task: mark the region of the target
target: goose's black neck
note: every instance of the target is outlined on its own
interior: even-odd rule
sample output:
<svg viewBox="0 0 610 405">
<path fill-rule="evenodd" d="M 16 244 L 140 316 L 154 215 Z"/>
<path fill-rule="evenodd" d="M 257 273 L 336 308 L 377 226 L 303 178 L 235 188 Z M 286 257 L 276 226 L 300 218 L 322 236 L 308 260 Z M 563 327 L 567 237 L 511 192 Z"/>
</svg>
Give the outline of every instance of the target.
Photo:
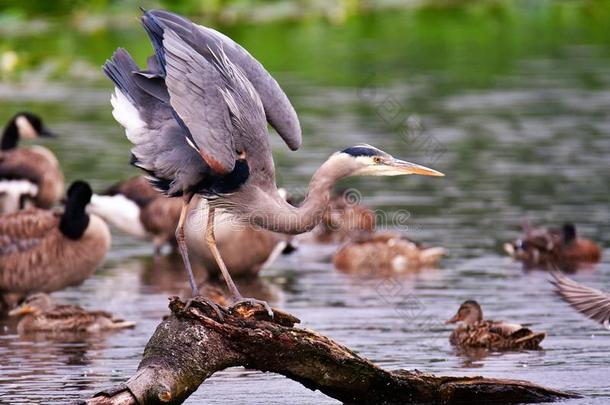
<svg viewBox="0 0 610 405">
<path fill-rule="evenodd" d="M 60 221 L 59 230 L 68 238 L 74 240 L 80 239 L 86 230 L 89 224 L 90 218 L 86 211 L 86 207 L 91 198 L 92 192 L 88 184 L 81 182 L 75 182 L 70 188 L 67 193 L 68 197 L 63 214 Z"/>
<path fill-rule="evenodd" d="M 79 240 L 86 230 L 88 226 L 90 219 L 89 215 L 85 212 L 85 208 L 75 206 L 71 207 L 67 204 L 60 221 L 60 230 L 68 239 Z"/>
<path fill-rule="evenodd" d="M 4 131 L 0 145 L 0 150 L 8 150 L 16 148 L 19 140 L 19 133 L 18 128 L 16 124 L 16 120 L 12 119 L 5 127 Z"/>
</svg>

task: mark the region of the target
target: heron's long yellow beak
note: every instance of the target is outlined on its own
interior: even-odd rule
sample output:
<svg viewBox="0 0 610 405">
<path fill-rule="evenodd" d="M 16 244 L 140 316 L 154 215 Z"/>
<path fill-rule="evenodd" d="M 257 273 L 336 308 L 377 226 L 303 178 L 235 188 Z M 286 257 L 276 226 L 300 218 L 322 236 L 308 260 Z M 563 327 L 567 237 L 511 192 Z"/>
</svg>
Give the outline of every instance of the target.
<svg viewBox="0 0 610 405">
<path fill-rule="evenodd" d="M 10 316 L 21 316 L 29 314 L 33 312 L 34 312 L 34 308 L 28 305 L 23 305 L 21 306 L 16 308 L 12 310 L 7 314 Z"/>
<path fill-rule="evenodd" d="M 414 174 L 428 176 L 444 176 L 444 174 L 440 172 L 430 168 L 420 165 L 397 159 L 395 159 L 388 163 L 392 168 L 401 172 L 401 174 Z"/>
</svg>

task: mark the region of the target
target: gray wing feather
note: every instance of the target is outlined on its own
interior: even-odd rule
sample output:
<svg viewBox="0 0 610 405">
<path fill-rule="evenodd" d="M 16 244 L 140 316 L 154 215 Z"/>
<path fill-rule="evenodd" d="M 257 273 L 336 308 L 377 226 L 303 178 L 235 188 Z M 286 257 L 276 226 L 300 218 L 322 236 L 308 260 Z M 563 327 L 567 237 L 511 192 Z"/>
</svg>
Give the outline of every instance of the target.
<svg viewBox="0 0 610 405">
<path fill-rule="evenodd" d="M 262 102 L 267 120 L 271 124 L 286 143 L 290 149 L 295 150 L 299 148 L 302 142 L 301 129 L 297 114 L 288 98 L 277 82 L 256 59 L 241 46 L 226 36 L 210 28 L 194 24 L 185 18 L 163 10 L 153 10 L 149 12 L 166 26 L 174 31 L 190 46 L 201 55 L 205 55 L 211 49 L 222 48 L 230 60 L 240 68 L 256 90 Z"/>
<path fill-rule="evenodd" d="M 232 126 L 228 108 L 220 89 L 225 87 L 225 83 L 216 68 L 201 55 L 195 51 L 186 43 L 171 29 L 166 29 L 164 34 L 163 45 L 165 49 L 166 67 L 166 75 L 165 82 L 169 92 L 171 105 L 188 129 L 198 151 L 207 163 L 217 172 L 226 173 L 233 171 L 236 158 L 235 147 L 233 140 Z"/>
<path fill-rule="evenodd" d="M 610 295 L 599 290 L 582 285 L 568 278 L 553 273 L 554 280 L 553 283 L 556 288 L 556 293 L 559 295 L 574 308 L 586 316 L 600 323 L 608 322 L 610 318 Z"/>
<path fill-rule="evenodd" d="M 152 93 L 164 91 L 157 89 L 166 89 L 163 83 L 157 83 L 157 79 L 147 79 L 141 75 L 137 66 L 127 51 L 123 49 L 118 49 L 110 60 L 105 63 L 104 72 L 115 84 L 118 90 L 128 98 L 145 127 L 132 129 L 136 134 L 129 139 L 135 144 L 132 149 L 133 159 L 132 163 L 146 171 L 150 176 L 151 183 L 161 191 L 169 195 L 179 195 L 183 190 L 201 180 L 201 175 L 209 170 L 197 152 L 188 145 L 184 131 L 176 120 L 169 104 L 162 101 Z M 129 138 L 130 124 L 124 120 L 119 120 L 125 126 Z M 165 98 L 170 99 L 166 94 Z"/>
</svg>

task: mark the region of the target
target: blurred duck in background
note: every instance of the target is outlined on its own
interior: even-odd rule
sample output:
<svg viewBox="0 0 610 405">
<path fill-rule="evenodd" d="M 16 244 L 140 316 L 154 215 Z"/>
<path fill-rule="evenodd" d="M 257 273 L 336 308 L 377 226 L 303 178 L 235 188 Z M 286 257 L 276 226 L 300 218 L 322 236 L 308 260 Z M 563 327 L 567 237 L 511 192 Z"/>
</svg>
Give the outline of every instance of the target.
<svg viewBox="0 0 610 405">
<path fill-rule="evenodd" d="M 85 209 L 90 200 L 92 193 L 90 186 L 83 181 L 75 181 L 68 190 L 66 203 L 63 212 L 40 209 L 29 209 L 0 217 L 0 294 L 10 297 L 23 296 L 36 292 L 50 292 L 81 283 L 90 276 L 105 257 L 110 246 L 111 238 L 108 227 L 102 219 L 94 215 L 87 214 Z"/>
<path fill-rule="evenodd" d="M 47 294 L 38 293 L 27 297 L 20 306 L 10 311 L 8 315 L 21 317 L 16 330 L 21 334 L 36 332 L 79 332 L 94 333 L 102 331 L 121 329 L 134 327 L 135 323 L 116 318 L 110 313 L 103 311 L 88 311 L 79 306 L 73 305 L 56 305 Z"/>
<path fill-rule="evenodd" d="M 177 198 L 169 198 L 156 191 L 143 176 L 137 176 L 111 186 L 107 191 L 100 195 L 95 194 L 91 197 L 91 202 L 87 208 L 89 212 L 99 216 L 123 232 L 139 239 L 148 240 L 153 242 L 156 254 L 160 254 L 162 247 L 167 244 L 176 245 L 175 233 L 178 223 L 183 202 Z"/>
<path fill-rule="evenodd" d="M 567 223 L 560 229 L 535 228 L 526 223 L 523 225 L 524 237 L 504 245 L 505 251 L 516 260 L 523 262 L 526 267 L 539 267 L 551 269 L 558 268 L 565 271 L 573 271 L 582 265 L 597 263 L 601 258 L 601 251 L 599 246 L 592 241 L 578 236 L 575 225 L 571 223 Z"/>
<path fill-rule="evenodd" d="M 440 247 L 425 247 L 395 232 L 376 233 L 362 234 L 360 239 L 349 242 L 341 247 L 334 255 L 333 262 L 336 268 L 346 273 L 364 275 L 392 275 L 417 271 L 423 268 L 436 266 L 438 262 L 445 253 L 444 249 Z"/>
<path fill-rule="evenodd" d="M 555 292 L 565 301 L 573 307 L 577 311 L 591 319 L 603 325 L 606 329 L 610 330 L 610 294 L 605 292 L 582 285 L 568 278 L 552 272 L 554 279 L 552 282 L 556 288 Z"/>
<path fill-rule="evenodd" d="M 15 115 L 7 124 L 4 130 L 0 146 L 0 213 L 10 213 L 26 207 L 30 201 L 35 206 L 41 208 L 50 208 L 60 200 L 64 192 L 64 177 L 57 159 L 50 150 L 42 146 L 18 147 L 19 139 L 34 139 L 42 137 L 51 137 L 55 135 L 45 127 L 40 117 L 28 112 L 22 112 Z"/>
<path fill-rule="evenodd" d="M 466 300 L 460 307 L 458 311 L 451 319 L 445 323 L 450 324 L 459 323 L 450 336 L 450 343 L 455 346 L 466 348 L 480 348 L 495 351 L 515 350 L 528 349 L 540 349 L 540 342 L 547 336 L 544 332 L 536 333 L 520 324 L 510 323 L 503 321 L 498 321 L 484 320 L 482 310 L 479 304 L 473 300 Z"/>
<path fill-rule="evenodd" d="M 333 243 L 337 244 L 349 241 L 374 231 L 376 222 L 374 212 L 368 207 L 359 204 L 359 195 L 348 190 L 343 190 L 335 193 L 332 197 L 321 221 L 310 233 L 303 235 L 303 241 L 307 242 L 324 243 Z"/>
<path fill-rule="evenodd" d="M 216 243 L 221 255 L 233 276 L 245 278 L 257 276 L 261 270 L 273 263 L 282 252 L 292 252 L 291 235 L 277 233 L 239 221 L 222 211 L 218 211 L 214 217 Z M 204 198 L 195 197 L 185 225 L 185 233 L 189 253 L 193 255 L 193 262 L 203 265 L 211 278 L 220 276 L 220 270 L 205 240 L 205 232 L 207 221 L 208 204 Z M 280 190 L 280 194 L 285 198 L 286 193 Z"/>
</svg>

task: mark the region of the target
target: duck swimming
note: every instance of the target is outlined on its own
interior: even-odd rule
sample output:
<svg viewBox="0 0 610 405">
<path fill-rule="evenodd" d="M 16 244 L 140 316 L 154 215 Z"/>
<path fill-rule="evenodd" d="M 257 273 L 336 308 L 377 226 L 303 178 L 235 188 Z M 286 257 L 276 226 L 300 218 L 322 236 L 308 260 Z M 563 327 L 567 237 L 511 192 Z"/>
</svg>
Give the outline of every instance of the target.
<svg viewBox="0 0 610 405">
<path fill-rule="evenodd" d="M 392 232 L 363 234 L 360 239 L 348 243 L 342 246 L 334 255 L 333 262 L 336 268 L 344 272 L 352 274 L 375 275 L 388 275 L 416 271 L 422 268 L 435 266 L 445 253 L 445 249 L 438 247 L 425 247 L 399 234 Z"/>
<path fill-rule="evenodd" d="M 19 333 L 22 334 L 30 332 L 66 332 L 64 331 L 95 333 L 101 331 L 135 327 L 135 323 L 116 318 L 110 313 L 103 311 L 88 311 L 79 306 L 73 305 L 61 305 L 55 304 L 47 294 L 41 293 L 37 293 L 26 298 L 22 305 L 9 312 L 9 316 L 17 316 L 21 317 L 17 327 Z"/>
<path fill-rule="evenodd" d="M 26 207 L 28 201 L 37 207 L 42 208 L 50 208 L 60 200 L 64 191 L 64 178 L 57 159 L 49 149 L 38 145 L 29 147 L 18 147 L 19 139 L 33 139 L 43 137 L 51 137 L 55 135 L 45 127 L 40 117 L 28 112 L 22 112 L 15 115 L 5 127 L 0 146 L 0 213 L 10 213 Z"/>
<path fill-rule="evenodd" d="M 446 323 L 450 324 L 459 323 L 450 336 L 450 343 L 455 346 L 467 348 L 483 348 L 489 350 L 498 351 L 528 349 L 540 349 L 540 343 L 546 336 L 545 332 L 535 333 L 520 324 L 510 323 L 502 321 L 498 321 L 484 320 L 482 310 L 479 304 L 473 300 L 466 300 L 460 307 L 457 313 L 449 320 Z"/>
<path fill-rule="evenodd" d="M 343 243 L 357 238 L 362 234 L 374 231 L 376 222 L 375 213 L 369 208 L 360 204 L 348 191 L 336 193 L 330 200 L 328 207 L 320 223 L 312 230 L 311 234 L 305 234 L 318 243 Z"/>
<path fill-rule="evenodd" d="M 524 228 L 524 237 L 504 245 L 505 251 L 516 260 L 523 262 L 526 267 L 542 267 L 552 269 L 556 267 L 566 270 L 573 270 L 580 264 L 588 264 L 600 262 L 601 256 L 601 251 L 599 246 L 592 241 L 578 236 L 575 225 L 571 223 L 566 223 L 559 229 L 549 229 L 532 227 L 526 224 Z"/>
</svg>

